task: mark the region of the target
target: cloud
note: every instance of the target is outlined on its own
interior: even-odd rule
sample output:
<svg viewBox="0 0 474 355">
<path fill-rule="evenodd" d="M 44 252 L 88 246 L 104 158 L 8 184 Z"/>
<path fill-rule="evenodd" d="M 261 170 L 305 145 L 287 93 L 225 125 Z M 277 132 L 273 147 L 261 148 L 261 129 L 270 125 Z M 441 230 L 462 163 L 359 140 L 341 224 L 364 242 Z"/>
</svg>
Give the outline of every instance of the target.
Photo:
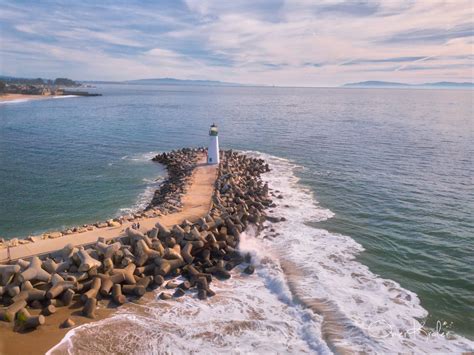
<svg viewBox="0 0 474 355">
<path fill-rule="evenodd" d="M 420 43 L 432 42 L 441 44 L 451 39 L 470 37 L 474 37 L 474 24 L 472 21 L 471 23 L 459 24 L 449 28 L 441 28 L 419 29 L 407 31 L 403 31 L 383 40 L 386 43 L 406 43 L 414 45 L 418 45 Z"/>
<path fill-rule="evenodd" d="M 1 74 L 28 76 L 67 76 L 77 79 L 119 80 L 167 76 L 180 78 L 222 80 L 253 84 L 269 84 L 307 86 L 336 85 L 351 81 L 380 80 L 417 82 L 445 80 L 448 73 L 455 80 L 472 76 L 473 10 L 470 0 L 459 0 L 455 2 L 411 0 L 404 1 L 310 0 L 277 1 L 247 0 L 235 1 L 201 0 L 146 2 L 95 2 L 88 0 L 77 2 L 54 1 L 42 2 L 31 1 L 13 2 L 0 0 L 1 42 L 0 41 Z"/>
<path fill-rule="evenodd" d="M 362 16 L 367 16 L 376 14 L 380 10 L 380 6 L 377 2 L 371 1 L 356 1 L 358 0 L 349 1 L 351 0 L 338 3 L 334 3 L 330 4 L 322 5 L 317 8 L 317 12 L 322 14 L 329 13 L 339 15 Z"/>
<path fill-rule="evenodd" d="M 410 57 L 397 57 L 393 58 L 375 59 L 355 59 L 345 63 L 340 64 L 345 66 L 349 65 L 357 65 L 361 64 L 380 63 L 392 63 L 407 62 L 411 62 L 422 59 L 426 58 L 427 57 L 419 56 L 414 56 Z"/>
<path fill-rule="evenodd" d="M 400 70 L 416 71 L 423 70 L 435 70 L 456 69 L 463 68 L 472 69 L 472 64 L 466 64 L 453 64 L 433 65 L 424 66 L 418 65 L 412 65 L 397 69 Z"/>
</svg>

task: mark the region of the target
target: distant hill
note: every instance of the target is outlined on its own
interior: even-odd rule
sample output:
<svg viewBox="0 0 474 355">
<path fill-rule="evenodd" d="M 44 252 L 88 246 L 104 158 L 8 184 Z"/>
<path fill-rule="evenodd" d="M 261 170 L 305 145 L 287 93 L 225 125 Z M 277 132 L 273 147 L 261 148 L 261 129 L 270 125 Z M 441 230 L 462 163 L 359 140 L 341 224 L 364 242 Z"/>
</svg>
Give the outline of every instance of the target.
<svg viewBox="0 0 474 355">
<path fill-rule="evenodd" d="M 412 84 L 392 82 L 378 81 L 363 81 L 365 82 L 350 83 L 343 85 L 344 87 L 377 88 L 432 88 L 442 88 L 451 89 L 455 88 L 460 89 L 474 89 L 474 83 L 466 82 L 460 82 L 462 83 L 454 82 L 440 82 L 417 84 Z"/>
<path fill-rule="evenodd" d="M 437 82 L 433 83 L 429 83 L 421 85 L 422 86 L 441 87 L 447 87 L 466 88 L 474 88 L 474 83 L 466 82 L 456 83 L 458 82 Z"/>
<path fill-rule="evenodd" d="M 233 83 L 217 81 L 207 80 L 184 80 L 172 78 L 154 78 L 152 79 L 143 79 L 124 81 L 127 83 L 133 84 L 166 85 L 188 85 L 209 86 L 242 86 L 242 84 Z"/>
<path fill-rule="evenodd" d="M 58 78 L 54 80 L 37 78 L 38 79 L 12 77 L 10 76 L 0 75 L 0 80 L 9 83 L 36 84 L 41 84 L 45 83 L 66 86 L 77 86 L 77 82 L 89 84 L 129 84 L 152 85 L 179 85 L 212 86 L 246 86 L 242 84 L 218 81 L 206 80 L 184 80 L 172 78 L 158 78 L 144 79 L 121 81 L 84 80 L 80 80 L 75 82 L 69 79 L 63 78 Z"/>
</svg>

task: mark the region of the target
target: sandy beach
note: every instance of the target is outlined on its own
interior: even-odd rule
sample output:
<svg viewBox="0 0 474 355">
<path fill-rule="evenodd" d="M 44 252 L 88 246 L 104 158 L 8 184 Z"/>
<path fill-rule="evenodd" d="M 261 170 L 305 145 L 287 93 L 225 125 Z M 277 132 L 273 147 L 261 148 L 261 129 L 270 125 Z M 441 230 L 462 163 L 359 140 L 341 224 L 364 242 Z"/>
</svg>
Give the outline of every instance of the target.
<svg viewBox="0 0 474 355">
<path fill-rule="evenodd" d="M 141 230 L 144 231 L 151 229 L 158 221 L 168 226 L 180 223 L 185 219 L 194 221 L 206 214 L 209 210 L 213 188 L 217 170 L 215 166 L 205 164 L 205 157 L 203 156 L 200 160 L 192 175 L 190 185 L 186 193 L 182 198 L 183 204 L 183 208 L 180 212 L 153 218 L 144 218 L 140 220 Z M 68 244 L 71 243 L 77 246 L 84 245 L 96 242 L 99 237 L 109 240 L 124 235 L 124 231 L 135 222 L 126 222 L 118 227 L 94 228 L 94 230 L 81 233 L 75 233 L 57 238 L 41 240 L 39 242 L 20 245 L 15 247 L 0 249 L 0 263 L 23 258 L 27 258 L 36 255 L 40 255 L 61 249 Z"/>
<path fill-rule="evenodd" d="M 80 315 L 82 306 L 78 304 L 74 304 L 69 307 L 58 308 L 56 313 L 46 318 L 46 323 L 31 333 L 19 333 L 10 331 L 12 325 L 0 321 L 0 354 L 16 354 L 20 353 L 37 354 L 44 353 L 58 343 L 71 328 L 67 329 L 59 328 L 59 324 L 69 317 L 78 325 L 90 322 L 91 320 Z M 154 218 L 145 218 L 140 220 L 141 230 L 145 231 L 151 229 L 158 221 L 168 227 L 186 220 L 195 221 L 209 212 L 217 171 L 217 165 L 205 165 L 206 158 L 203 156 L 192 174 L 186 194 L 182 197 L 183 207 L 180 212 Z M 100 237 L 111 239 L 122 235 L 127 227 L 131 226 L 131 221 L 119 227 L 114 227 L 99 229 L 79 234 L 73 234 L 54 239 L 50 239 L 11 248 L 11 258 L 24 258 L 34 255 L 47 253 L 51 251 L 60 249 L 69 243 L 79 245 L 93 243 Z M 100 304 L 96 314 L 96 321 L 111 315 L 115 308 L 107 302 Z M 0 261 L 6 261 L 6 248 L 0 251 Z M 146 302 L 146 297 L 154 297 L 148 293 L 140 302 Z M 38 314 L 40 311 L 32 311 L 31 314 Z"/>
<path fill-rule="evenodd" d="M 0 103 L 3 102 L 12 102 L 19 101 L 30 100 L 45 99 L 50 98 L 53 96 L 41 95 L 34 95 L 14 94 L 7 94 L 5 95 L 0 95 Z"/>
</svg>

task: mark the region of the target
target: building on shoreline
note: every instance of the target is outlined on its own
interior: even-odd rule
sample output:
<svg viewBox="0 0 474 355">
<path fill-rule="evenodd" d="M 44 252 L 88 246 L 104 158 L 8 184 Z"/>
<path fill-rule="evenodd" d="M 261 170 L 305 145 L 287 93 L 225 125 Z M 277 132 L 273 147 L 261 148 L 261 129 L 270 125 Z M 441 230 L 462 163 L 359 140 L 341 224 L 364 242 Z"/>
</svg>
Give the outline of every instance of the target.
<svg viewBox="0 0 474 355">
<path fill-rule="evenodd" d="M 64 95 L 64 89 L 58 87 L 46 85 L 39 85 L 17 84 L 6 84 L 4 88 L 2 93 L 7 94 L 12 94 L 35 95 L 49 96 L 53 95 Z"/>
<path fill-rule="evenodd" d="M 64 78 L 58 78 L 54 80 L 40 79 L 42 78 L 34 79 L 10 78 L 7 78 L 0 80 L 0 94 L 12 94 L 35 95 L 49 96 L 52 95 L 64 95 L 65 88 L 70 88 L 79 87 L 81 85 L 70 79 Z"/>
</svg>

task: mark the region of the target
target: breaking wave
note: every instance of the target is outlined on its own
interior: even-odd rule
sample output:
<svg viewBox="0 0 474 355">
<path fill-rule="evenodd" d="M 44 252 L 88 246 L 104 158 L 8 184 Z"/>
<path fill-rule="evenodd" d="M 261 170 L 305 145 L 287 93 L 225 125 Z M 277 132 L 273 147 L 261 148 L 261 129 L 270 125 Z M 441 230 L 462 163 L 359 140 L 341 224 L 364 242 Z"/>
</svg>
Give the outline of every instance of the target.
<svg viewBox="0 0 474 355">
<path fill-rule="evenodd" d="M 282 199 L 275 198 L 276 207 L 270 209 L 268 214 L 286 219 L 277 223 L 267 223 L 263 232 L 258 235 L 250 228 L 241 235 L 240 250 L 251 255 L 257 271 L 252 275 L 243 274 L 243 266 L 232 270 L 232 278 L 223 282 L 216 280 L 210 285 L 218 294 L 206 301 L 199 301 L 194 293 L 171 301 L 157 300 L 160 288 L 137 304 L 130 303 L 120 309 L 110 318 L 80 326 L 68 332 L 64 339 L 47 353 L 128 353 L 132 354 L 155 353 L 196 353 L 216 354 L 224 352 L 241 353 L 314 353 L 323 354 L 365 352 L 369 353 L 414 352 L 419 353 L 460 352 L 472 350 L 473 342 L 453 334 L 441 334 L 424 329 L 420 320 L 427 316 L 416 294 L 401 287 L 397 282 L 381 278 L 355 259 L 364 248 L 350 237 L 309 226 L 307 222 L 316 222 L 331 218 L 334 214 L 318 204 L 312 192 L 301 185 L 293 172 L 300 167 L 287 160 L 255 152 L 244 153 L 265 159 L 272 169 L 264 178 L 276 195 L 282 195 Z"/>
</svg>

